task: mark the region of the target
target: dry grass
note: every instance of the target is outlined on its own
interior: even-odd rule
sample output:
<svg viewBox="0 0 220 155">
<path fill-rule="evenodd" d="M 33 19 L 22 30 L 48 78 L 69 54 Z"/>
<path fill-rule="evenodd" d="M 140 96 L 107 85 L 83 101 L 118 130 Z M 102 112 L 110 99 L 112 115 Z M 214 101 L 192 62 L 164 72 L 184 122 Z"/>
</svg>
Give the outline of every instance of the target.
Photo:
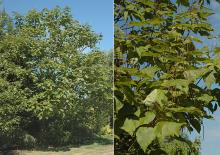
<svg viewBox="0 0 220 155">
<path fill-rule="evenodd" d="M 113 149 L 113 145 L 109 145 L 93 144 L 91 145 L 87 145 L 76 148 L 70 148 L 70 150 L 66 151 L 56 151 L 58 152 L 52 151 L 23 151 L 19 154 L 24 155 L 113 155 L 114 153 Z"/>
</svg>

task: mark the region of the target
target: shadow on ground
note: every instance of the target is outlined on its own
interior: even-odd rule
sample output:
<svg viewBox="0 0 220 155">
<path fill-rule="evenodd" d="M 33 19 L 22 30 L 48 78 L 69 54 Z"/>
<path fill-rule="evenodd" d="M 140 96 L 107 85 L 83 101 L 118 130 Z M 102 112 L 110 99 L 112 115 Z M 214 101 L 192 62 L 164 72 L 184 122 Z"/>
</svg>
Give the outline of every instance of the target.
<svg viewBox="0 0 220 155">
<path fill-rule="evenodd" d="M 113 146 L 113 136 L 109 135 L 105 136 L 96 136 L 93 138 L 89 140 L 82 142 L 84 143 L 78 144 L 70 145 L 59 147 L 54 147 L 40 148 L 34 149 L 37 151 L 48 151 L 46 152 L 50 151 L 54 152 L 65 151 L 70 151 L 71 148 L 80 148 L 82 146 L 94 144 L 103 145 L 110 145 L 112 144 Z"/>
<path fill-rule="evenodd" d="M 17 148 L 9 148 L 4 150 L 0 150 L 0 155 L 61 155 L 59 154 L 68 155 L 88 155 L 86 154 L 93 155 L 104 155 L 102 154 L 109 155 L 113 155 L 113 137 L 112 135 L 109 135 L 105 136 L 95 136 L 91 139 L 89 139 L 87 140 L 82 143 L 75 145 L 71 145 L 60 147 L 52 147 L 36 148 L 33 150 L 29 150 Z"/>
</svg>

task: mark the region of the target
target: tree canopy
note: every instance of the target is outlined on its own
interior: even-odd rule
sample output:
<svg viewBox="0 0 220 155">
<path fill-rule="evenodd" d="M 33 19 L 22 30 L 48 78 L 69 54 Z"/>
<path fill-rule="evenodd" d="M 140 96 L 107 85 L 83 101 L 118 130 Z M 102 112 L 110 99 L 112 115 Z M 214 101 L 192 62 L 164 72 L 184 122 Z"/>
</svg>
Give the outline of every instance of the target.
<svg viewBox="0 0 220 155">
<path fill-rule="evenodd" d="M 89 25 L 80 23 L 72 17 L 69 8 L 63 8 L 57 7 L 51 10 L 45 9 L 39 12 L 35 10 L 31 10 L 25 15 L 15 13 L 11 18 L 5 11 L 1 12 L 0 19 L 0 117 L 0 143 L 22 144 L 27 137 L 40 145 L 64 145 L 72 143 L 79 143 L 94 133 L 99 133 L 102 126 L 106 125 L 108 120 L 108 115 L 112 113 L 111 72 L 111 53 L 100 52 L 96 47 L 102 36 L 94 32 Z"/>
</svg>

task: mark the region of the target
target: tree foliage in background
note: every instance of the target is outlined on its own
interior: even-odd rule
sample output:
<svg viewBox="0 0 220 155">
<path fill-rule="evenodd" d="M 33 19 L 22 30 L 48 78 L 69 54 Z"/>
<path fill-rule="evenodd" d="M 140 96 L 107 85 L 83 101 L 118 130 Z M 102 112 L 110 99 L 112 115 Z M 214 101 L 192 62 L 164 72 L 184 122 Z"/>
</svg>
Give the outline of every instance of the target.
<svg viewBox="0 0 220 155">
<path fill-rule="evenodd" d="M 63 145 L 83 142 L 87 138 L 94 134 L 98 134 L 102 126 L 106 125 L 108 120 L 108 115 L 112 112 L 111 99 L 111 54 L 100 52 L 96 49 L 96 44 L 100 41 L 101 36 L 93 32 L 89 25 L 82 25 L 72 17 L 69 8 L 62 9 L 58 7 L 51 10 L 45 9 L 40 12 L 33 10 L 29 11 L 26 16 L 15 13 L 11 18 L 5 11 L 1 12 L 0 19 L 0 143 L 22 144 L 25 141 L 31 140 L 37 144 L 42 145 Z M 84 50 L 91 50 L 92 52 L 85 53 Z"/>
<path fill-rule="evenodd" d="M 174 155 L 178 154 L 185 155 L 195 155 L 200 154 L 200 144 L 199 140 L 191 141 L 183 135 L 186 133 L 195 131 L 200 133 L 203 125 L 203 120 L 212 118 L 212 113 L 217 110 L 220 103 L 220 90 L 218 86 L 220 79 L 220 58 L 219 56 L 220 48 L 210 48 L 201 41 L 216 38 L 212 34 L 213 30 L 212 26 L 208 21 L 208 17 L 214 13 L 209 9 L 210 1 L 198 0 L 178 0 L 174 1 L 168 0 L 115 0 L 115 55 L 114 59 L 115 67 L 115 86 L 114 90 L 115 98 L 115 150 L 116 154 L 153 154 L 157 155 L 162 154 Z"/>
</svg>

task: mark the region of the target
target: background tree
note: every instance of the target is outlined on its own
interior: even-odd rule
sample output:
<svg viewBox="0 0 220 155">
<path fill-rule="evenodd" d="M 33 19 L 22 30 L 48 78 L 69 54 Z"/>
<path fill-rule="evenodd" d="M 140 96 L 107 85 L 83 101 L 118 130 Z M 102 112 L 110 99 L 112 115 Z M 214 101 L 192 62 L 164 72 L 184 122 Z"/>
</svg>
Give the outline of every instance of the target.
<svg viewBox="0 0 220 155">
<path fill-rule="evenodd" d="M 99 133 L 102 126 L 107 123 L 108 119 L 107 115 L 112 112 L 111 99 L 111 69 L 109 56 L 105 53 L 101 52 L 96 49 L 96 45 L 102 36 L 92 31 L 90 26 L 81 24 L 72 18 L 69 7 L 62 9 L 58 7 L 51 10 L 45 9 L 40 12 L 33 10 L 29 11 L 25 16 L 15 13 L 12 19 L 4 12 L 1 13 L 0 26 L 0 104 L 0 143 L 22 144 L 29 139 L 35 143 L 43 146 L 52 145 L 57 146 L 69 144 L 81 143 L 93 135 Z M 84 50 L 92 51 L 85 54 Z"/>
<path fill-rule="evenodd" d="M 201 38 L 210 39 L 215 38 L 211 34 L 213 29 L 207 18 L 214 13 L 208 7 L 211 1 L 195 0 L 179 0 L 175 1 L 163 0 L 148 1 L 140 0 L 119 0 L 115 2 L 115 69 L 115 90 L 115 153 L 145 154 L 199 154 L 199 143 L 195 141 L 194 143 L 190 142 L 186 137 L 182 136 L 183 130 L 191 132 L 196 131 L 200 134 L 204 118 L 208 119 L 212 118 L 211 113 L 218 109 L 220 88 L 214 88 L 212 84 L 219 84 L 219 72 L 220 66 L 218 53 L 220 48 L 209 49 L 201 40 Z M 170 152 L 170 148 L 166 147 L 170 144 L 176 148 L 173 153 Z M 203 48 L 196 47 L 199 43 Z"/>
</svg>

